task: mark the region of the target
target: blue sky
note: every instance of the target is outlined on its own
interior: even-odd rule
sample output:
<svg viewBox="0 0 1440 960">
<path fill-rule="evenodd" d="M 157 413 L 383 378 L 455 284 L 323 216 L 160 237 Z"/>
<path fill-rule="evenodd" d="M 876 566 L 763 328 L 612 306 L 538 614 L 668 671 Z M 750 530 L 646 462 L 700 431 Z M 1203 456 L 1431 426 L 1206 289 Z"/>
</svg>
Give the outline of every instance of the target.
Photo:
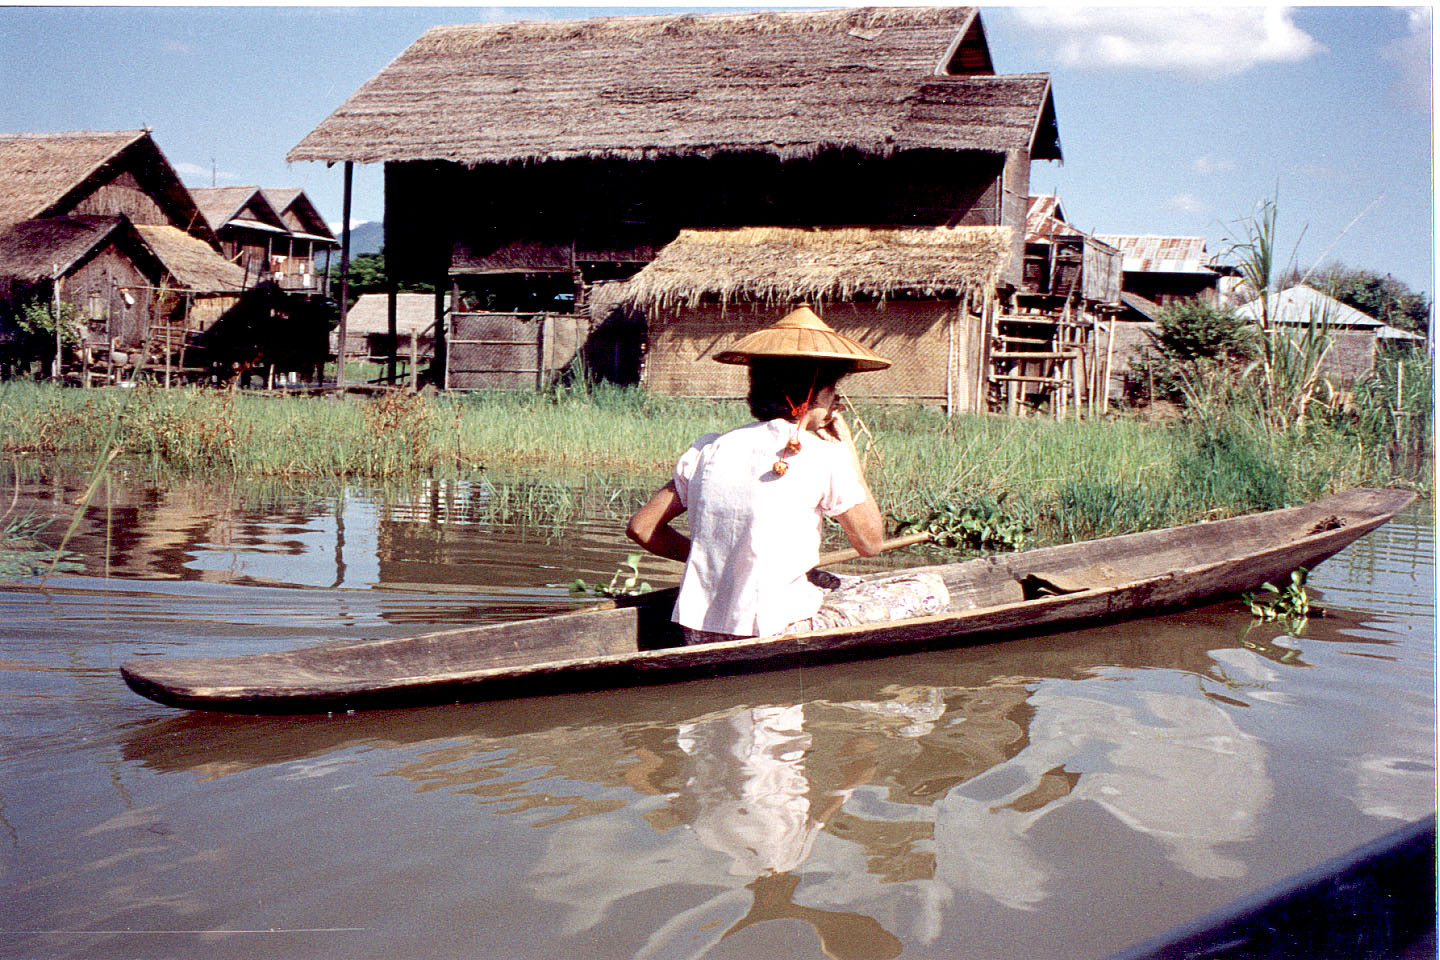
<svg viewBox="0 0 1440 960">
<path fill-rule="evenodd" d="M 1279 195 L 1281 252 L 1307 266 L 1321 259 L 1386 272 L 1433 297 L 1433 135 L 1430 7 L 1354 6 L 1272 8 L 1173 5 L 1160 8 L 981 7 L 997 71 L 1051 74 L 1065 162 L 1033 164 L 1031 192 L 1058 192 L 1072 221 L 1091 232 L 1205 235 L 1216 252 L 1259 201 Z M 341 174 L 321 164 L 285 164 L 284 154 L 341 102 L 432 24 L 696 10 L 779 8 L 779 3 L 743 7 L 184 7 L 0 7 L 0 131 L 152 128 L 159 145 L 189 184 L 302 186 L 332 223 L 341 219 Z M 379 220 L 384 209 L 380 167 L 357 166 L 354 220 Z"/>
</svg>

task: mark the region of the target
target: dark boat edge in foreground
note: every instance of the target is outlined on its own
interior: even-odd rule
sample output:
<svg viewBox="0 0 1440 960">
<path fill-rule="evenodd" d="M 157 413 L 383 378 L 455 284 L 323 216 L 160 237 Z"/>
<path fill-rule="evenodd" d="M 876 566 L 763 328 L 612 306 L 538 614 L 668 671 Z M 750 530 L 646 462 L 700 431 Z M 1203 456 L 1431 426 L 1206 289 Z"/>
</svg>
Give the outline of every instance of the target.
<svg viewBox="0 0 1440 960">
<path fill-rule="evenodd" d="M 404 706 L 625 686 L 963 645 L 1017 634 L 1030 629 L 1140 616 L 1191 605 L 1281 581 L 1298 567 L 1312 567 L 1392 518 L 1416 498 L 1409 491 L 1354 489 L 1306 505 L 1245 516 L 921 568 L 942 575 L 951 593 L 950 610 L 935 616 L 801 634 L 683 647 L 670 617 L 674 588 L 554 616 L 384 640 L 326 644 L 293 651 L 224 658 L 148 658 L 129 661 L 120 668 L 127 685 L 145 697 L 175 707 L 253 713 L 292 713 Z"/>
</svg>

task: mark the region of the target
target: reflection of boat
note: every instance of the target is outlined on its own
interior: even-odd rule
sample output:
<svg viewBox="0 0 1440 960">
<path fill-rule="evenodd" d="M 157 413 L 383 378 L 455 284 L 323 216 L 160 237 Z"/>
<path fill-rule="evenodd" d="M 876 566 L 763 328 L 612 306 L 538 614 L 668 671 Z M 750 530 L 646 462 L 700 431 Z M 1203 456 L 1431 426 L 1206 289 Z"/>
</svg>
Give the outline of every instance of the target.
<svg viewBox="0 0 1440 960">
<path fill-rule="evenodd" d="M 925 568 L 943 575 L 951 595 L 951 609 L 939 615 L 809 633 L 682 647 L 669 616 L 675 594 L 669 590 L 602 604 L 578 613 L 393 639 L 321 646 L 297 651 L 226 658 L 137 660 L 122 665 L 124 680 L 139 693 L 172 706 L 245 712 L 291 712 L 415 704 L 537 694 L 563 689 L 611 687 L 963 644 L 1041 627 L 1132 616 L 1174 608 L 1280 581 L 1296 568 L 1313 566 L 1388 520 L 1415 499 L 1412 493 L 1394 490 L 1351 490 L 1307 506 Z"/>
</svg>

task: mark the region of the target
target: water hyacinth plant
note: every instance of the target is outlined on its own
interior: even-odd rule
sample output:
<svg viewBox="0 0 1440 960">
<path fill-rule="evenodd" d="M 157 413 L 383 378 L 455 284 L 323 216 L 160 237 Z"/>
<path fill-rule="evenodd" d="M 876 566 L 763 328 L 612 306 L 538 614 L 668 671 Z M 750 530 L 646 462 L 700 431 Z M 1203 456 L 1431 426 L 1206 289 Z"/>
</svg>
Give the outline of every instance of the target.
<svg viewBox="0 0 1440 960">
<path fill-rule="evenodd" d="M 1284 623 L 1293 631 L 1301 630 L 1311 614 L 1311 605 L 1306 587 L 1309 572 L 1303 567 L 1291 572 L 1289 583 L 1282 587 L 1269 583 L 1263 584 L 1260 593 L 1245 593 L 1241 598 L 1259 620 Z"/>
</svg>

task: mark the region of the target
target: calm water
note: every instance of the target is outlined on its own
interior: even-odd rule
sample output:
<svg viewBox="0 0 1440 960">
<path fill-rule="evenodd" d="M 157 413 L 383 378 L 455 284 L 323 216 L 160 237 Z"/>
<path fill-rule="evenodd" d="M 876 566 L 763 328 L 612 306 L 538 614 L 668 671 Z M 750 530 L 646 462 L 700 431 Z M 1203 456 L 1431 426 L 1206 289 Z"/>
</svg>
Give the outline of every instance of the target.
<svg viewBox="0 0 1440 960">
<path fill-rule="evenodd" d="M 630 549 L 615 522 L 583 521 L 533 530 L 485 520 L 486 489 L 437 484 L 382 503 L 358 489 L 332 501 L 255 504 L 212 486 L 165 492 L 118 482 L 99 500 L 77 538 L 86 574 L 0 591 L 0 811 L 0 955 L 15 958 L 660 958 L 1101 957 L 1428 814 L 1435 809 L 1434 528 L 1428 503 L 1392 522 L 1313 573 L 1314 597 L 1330 611 L 1295 638 L 1228 603 L 1152 620 L 939 653 L 645 689 L 440 708 L 317 717 L 257 719 L 171 711 L 129 693 L 114 668 L 130 657 L 250 652 L 546 613 L 574 606 L 561 583 L 607 580 Z M 76 490 L 62 482 L 24 488 L 24 502 L 61 512 Z M 646 577 L 672 583 L 676 567 L 646 560 Z"/>
</svg>

